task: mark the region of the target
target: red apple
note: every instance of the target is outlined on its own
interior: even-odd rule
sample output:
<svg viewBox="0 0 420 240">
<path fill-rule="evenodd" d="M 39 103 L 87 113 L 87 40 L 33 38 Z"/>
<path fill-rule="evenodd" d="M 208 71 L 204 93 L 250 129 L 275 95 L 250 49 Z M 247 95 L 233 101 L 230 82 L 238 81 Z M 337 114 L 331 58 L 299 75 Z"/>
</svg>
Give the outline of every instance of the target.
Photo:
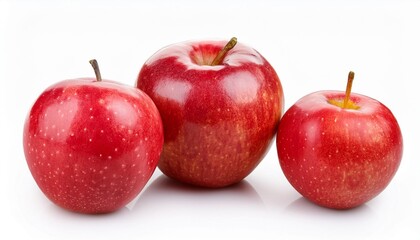
<svg viewBox="0 0 420 240">
<path fill-rule="evenodd" d="M 56 83 L 45 90 L 36 101 L 32 107 L 25 122 L 23 138 L 24 150 L 28 166 L 36 182 L 44 194 L 54 203 L 66 209 L 73 211 L 85 213 L 102 213 L 111 212 L 121 208 L 138 195 L 155 170 L 163 145 L 163 128 L 160 116 L 156 107 L 150 98 L 146 94 L 135 88 L 109 81 L 101 80 L 99 71 L 96 71 L 98 79 L 88 78 L 67 80 Z M 92 61 L 92 66 L 97 61 Z"/>
<path fill-rule="evenodd" d="M 350 94 L 351 84 L 354 74 L 350 71 L 348 87 L 346 93 L 339 91 L 321 91 L 310 94 L 297 101 L 284 115 L 280 122 L 277 137 L 277 149 L 281 167 L 287 179 L 296 190 L 306 198 L 321 206 L 338 209 L 346 209 L 358 206 L 372 199 L 385 189 L 397 171 L 402 157 L 403 147 L 403 142 L 400 128 L 395 117 L 387 107 L 378 101 L 369 97 L 354 93 Z"/>
<path fill-rule="evenodd" d="M 283 93 L 280 81 L 275 71 L 266 59 L 255 50 L 240 43 L 236 44 L 236 37 L 227 43 L 223 41 L 196 41 L 174 44 L 162 49 L 153 55 L 143 66 L 138 77 L 137 86 L 151 97 L 161 113 L 165 135 L 165 142 L 159 165 L 160 170 L 168 176 L 183 182 L 206 187 L 221 187 L 237 183 L 250 174 L 263 158 L 273 141 L 283 107 Z"/>
</svg>

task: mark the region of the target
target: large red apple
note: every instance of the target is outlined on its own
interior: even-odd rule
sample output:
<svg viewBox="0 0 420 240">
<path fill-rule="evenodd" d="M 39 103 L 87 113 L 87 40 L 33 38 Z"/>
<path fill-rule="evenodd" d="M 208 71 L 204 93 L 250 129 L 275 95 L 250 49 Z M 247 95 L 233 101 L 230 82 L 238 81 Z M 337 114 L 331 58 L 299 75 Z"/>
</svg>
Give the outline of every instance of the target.
<svg viewBox="0 0 420 240">
<path fill-rule="evenodd" d="M 67 80 L 56 83 L 45 90 L 36 101 L 32 107 L 25 121 L 23 139 L 25 156 L 30 170 L 36 182 L 44 194 L 53 202 L 62 207 L 73 211 L 85 213 L 104 213 L 114 211 L 124 206 L 135 197 L 143 188 L 155 169 L 163 146 L 163 128 L 160 116 L 156 107 L 150 98 L 138 89 L 113 82 L 100 79 L 98 70 L 98 79 L 88 78 Z"/>
<path fill-rule="evenodd" d="M 195 185 L 207 187 L 221 187 L 237 183 L 250 174 L 263 158 L 272 143 L 283 107 L 283 93 L 280 81 L 275 71 L 265 58 L 254 49 L 240 43 L 235 45 L 236 38 L 232 38 L 227 45 L 225 41 L 196 41 L 173 44 L 158 51 L 143 65 L 138 77 L 137 86 L 151 97 L 160 111 L 164 127 L 165 141 L 161 158 L 158 166 L 163 173 L 172 178 Z"/>
<path fill-rule="evenodd" d="M 349 83 L 346 93 L 339 91 L 321 91 L 310 94 L 297 101 L 284 115 L 280 122 L 277 137 L 277 149 L 281 167 L 286 177 L 293 187 L 306 198 L 322 206 L 338 209 L 346 209 L 358 206 L 370 200 L 380 193 L 388 185 L 398 169 L 402 157 L 403 143 L 401 132 L 396 119 L 388 108 L 377 100 L 360 94 L 350 93 L 351 83 L 354 75 L 351 71 L 349 75 Z"/>
</svg>

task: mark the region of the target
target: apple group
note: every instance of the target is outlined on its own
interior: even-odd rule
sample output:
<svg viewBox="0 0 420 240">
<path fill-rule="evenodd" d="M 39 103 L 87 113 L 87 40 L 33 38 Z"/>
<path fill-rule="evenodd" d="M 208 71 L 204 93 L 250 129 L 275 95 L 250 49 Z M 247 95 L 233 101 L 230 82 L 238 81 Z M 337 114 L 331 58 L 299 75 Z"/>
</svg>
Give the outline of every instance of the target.
<svg viewBox="0 0 420 240">
<path fill-rule="evenodd" d="M 279 77 L 268 61 L 256 50 L 233 39 L 229 41 L 192 41 L 173 44 L 161 49 L 148 59 L 140 70 L 135 86 L 128 86 L 112 81 L 102 79 L 96 60 L 90 60 L 97 78 L 83 78 L 60 81 L 46 89 L 37 99 L 29 111 L 24 125 L 23 140 L 24 152 L 29 169 L 35 181 L 43 193 L 55 204 L 71 211 L 93 214 L 113 212 L 125 206 L 140 193 L 157 167 L 167 176 L 181 182 L 201 187 L 214 188 L 226 187 L 241 181 L 253 171 L 266 155 L 275 138 L 281 168 L 291 185 L 306 198 L 322 206 L 340 209 L 356 207 L 373 198 L 385 188 L 396 172 L 402 157 L 402 136 L 397 122 L 391 111 L 378 101 L 366 96 L 335 91 L 320 91 L 305 96 L 284 113 L 284 96 Z"/>
</svg>

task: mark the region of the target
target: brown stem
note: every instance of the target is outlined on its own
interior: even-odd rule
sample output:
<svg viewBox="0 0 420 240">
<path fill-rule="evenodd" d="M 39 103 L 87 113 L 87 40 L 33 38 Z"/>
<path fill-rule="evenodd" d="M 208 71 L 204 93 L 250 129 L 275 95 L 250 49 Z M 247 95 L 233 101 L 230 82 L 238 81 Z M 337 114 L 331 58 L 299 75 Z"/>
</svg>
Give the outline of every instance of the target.
<svg viewBox="0 0 420 240">
<path fill-rule="evenodd" d="M 237 43 L 237 39 L 236 37 L 232 37 L 230 40 L 218 54 L 214 59 L 211 64 L 211 66 L 219 65 L 223 59 L 226 55 L 228 51 L 232 49 L 236 44 Z"/>
<path fill-rule="evenodd" d="M 354 77 L 355 73 L 352 71 L 350 71 L 348 75 L 348 79 L 347 83 L 345 96 L 343 104 L 343 108 L 347 108 L 349 106 L 347 106 L 349 101 L 351 92 L 352 84 Z"/>
<path fill-rule="evenodd" d="M 92 65 L 92 66 L 94 70 L 96 76 L 96 80 L 98 81 L 102 81 L 101 72 L 100 74 L 99 66 L 96 59 L 93 59 L 88 62 Z"/>
</svg>

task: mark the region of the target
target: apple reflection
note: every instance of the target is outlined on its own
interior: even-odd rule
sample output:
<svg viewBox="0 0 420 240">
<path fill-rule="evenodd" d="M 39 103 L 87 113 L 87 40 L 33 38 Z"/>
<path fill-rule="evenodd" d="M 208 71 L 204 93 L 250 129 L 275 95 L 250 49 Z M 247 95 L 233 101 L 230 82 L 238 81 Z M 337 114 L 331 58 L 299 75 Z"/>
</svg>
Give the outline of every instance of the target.
<svg viewBox="0 0 420 240">
<path fill-rule="evenodd" d="M 222 81 L 222 87 L 229 97 L 235 102 L 240 104 L 244 104 L 251 103 L 255 102 L 261 84 L 257 82 L 257 80 L 254 75 L 249 72 L 235 72 L 225 77 Z"/>
</svg>

